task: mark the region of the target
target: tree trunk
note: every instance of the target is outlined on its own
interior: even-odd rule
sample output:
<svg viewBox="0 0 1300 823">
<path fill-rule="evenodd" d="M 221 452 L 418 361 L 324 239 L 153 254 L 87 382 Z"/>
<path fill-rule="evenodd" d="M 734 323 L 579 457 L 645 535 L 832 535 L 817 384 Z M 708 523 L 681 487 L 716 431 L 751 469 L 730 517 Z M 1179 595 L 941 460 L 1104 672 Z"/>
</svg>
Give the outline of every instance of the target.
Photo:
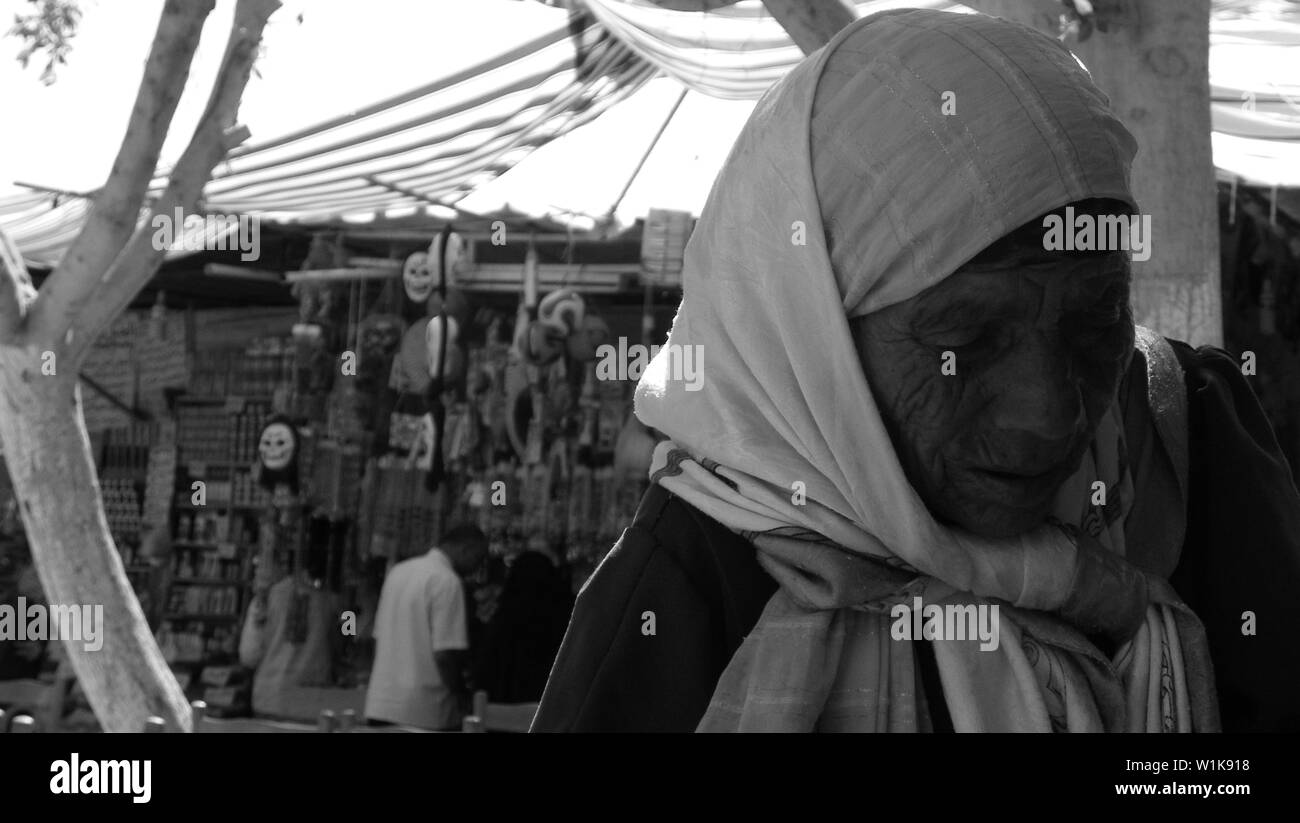
<svg viewBox="0 0 1300 823">
<path fill-rule="evenodd" d="M 856 20 L 856 10 L 848 0 L 763 0 L 765 8 L 782 26 L 791 38 L 806 55 L 827 43 L 841 29 Z"/>
<path fill-rule="evenodd" d="M 162 657 L 130 585 L 109 532 L 75 378 L 55 365 L 56 375 L 43 376 L 41 351 L 0 345 L 0 440 L 31 545 L 35 566 L 50 605 L 102 606 L 101 648 L 92 652 L 80 643 L 64 641 L 70 662 L 104 730 L 112 732 L 141 732 L 144 717 L 162 716 L 169 728 L 189 730 L 191 721 L 186 698 Z"/>
<path fill-rule="evenodd" d="M 99 721 L 106 731 L 142 731 L 147 717 L 160 715 L 172 729 L 190 730 L 192 721 L 183 693 L 162 656 L 137 601 L 109 531 L 80 402 L 77 378 L 79 366 L 97 337 L 142 289 L 162 261 L 166 249 L 155 247 L 149 222 L 140 220 L 140 206 L 212 1 L 167 0 L 123 142 L 109 177 L 75 243 L 36 293 L 19 252 L 0 230 L 0 443 L 11 476 L 37 571 L 51 606 L 102 607 L 101 648 L 61 638 L 67 655 Z M 151 205 L 155 213 L 170 217 L 177 209 L 191 214 L 215 164 L 249 134 L 235 123 L 239 102 L 250 75 L 266 23 L 280 0 L 238 0 L 221 67 L 195 134 L 168 175 L 167 187 Z"/>
<path fill-rule="evenodd" d="M 1134 261 L 1132 298 L 1136 322 L 1195 345 L 1223 345 L 1220 284 L 1217 197 L 1211 142 L 1211 123 L 1208 69 L 1210 0 L 1099 0 L 1094 4 L 1109 30 L 1095 32 L 1084 43 L 1068 42 L 1110 99 L 1113 110 L 1138 141 L 1139 151 L 1132 168 L 1132 188 L 1142 213 L 1151 216 L 1151 258 L 1146 261 Z M 963 0 L 980 11 L 1033 26 L 1055 36 L 1058 32 L 1060 7 L 1046 13 L 1042 4 L 1028 0 Z"/>
</svg>

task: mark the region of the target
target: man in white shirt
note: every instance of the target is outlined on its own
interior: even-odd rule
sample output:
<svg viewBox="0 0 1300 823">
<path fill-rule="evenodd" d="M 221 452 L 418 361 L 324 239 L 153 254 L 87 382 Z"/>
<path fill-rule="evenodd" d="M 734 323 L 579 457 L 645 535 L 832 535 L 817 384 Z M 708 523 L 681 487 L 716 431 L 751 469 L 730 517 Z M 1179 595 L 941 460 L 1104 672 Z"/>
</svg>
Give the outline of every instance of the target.
<svg viewBox="0 0 1300 823">
<path fill-rule="evenodd" d="M 376 653 L 366 698 L 367 719 L 437 730 L 458 728 L 466 698 L 463 675 L 468 651 L 466 600 L 461 577 L 471 574 L 486 559 L 487 537 L 474 525 L 464 525 L 449 529 L 439 544 L 423 555 L 400 562 L 389 571 L 382 588 L 374 628 Z"/>
</svg>

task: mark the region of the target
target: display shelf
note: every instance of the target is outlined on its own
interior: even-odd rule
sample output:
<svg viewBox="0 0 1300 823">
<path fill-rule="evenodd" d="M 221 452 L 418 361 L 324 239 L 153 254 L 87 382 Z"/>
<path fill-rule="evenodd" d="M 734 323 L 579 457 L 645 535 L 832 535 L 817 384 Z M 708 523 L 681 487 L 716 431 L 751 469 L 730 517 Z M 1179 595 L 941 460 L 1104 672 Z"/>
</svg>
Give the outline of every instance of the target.
<svg viewBox="0 0 1300 823">
<path fill-rule="evenodd" d="M 230 543 L 222 543 L 203 541 L 173 541 L 173 547 L 179 549 L 218 550 L 223 550 L 234 544 Z"/>
<path fill-rule="evenodd" d="M 173 585 L 213 586 L 242 587 L 246 584 L 240 579 L 228 580 L 230 579 L 211 578 L 177 577 L 172 580 Z"/>
<path fill-rule="evenodd" d="M 250 491 L 255 465 L 257 442 L 264 419 L 269 417 L 272 398 L 258 393 L 208 394 L 184 394 L 175 398 L 178 417 L 178 471 L 171 501 L 175 576 L 171 580 L 163 619 L 173 624 L 192 622 L 205 645 L 238 637 L 238 628 L 251 596 L 250 551 L 254 550 L 260 519 L 269 501 L 259 501 Z M 193 504 L 191 483 L 197 479 L 206 483 L 206 503 L 200 507 Z M 190 663 L 203 667 L 221 659 L 222 653 L 210 650 Z"/>
<path fill-rule="evenodd" d="M 272 404 L 274 400 L 273 396 L 263 395 L 233 394 L 229 395 L 200 395 L 180 394 L 175 397 L 175 402 L 179 405 L 201 405 L 206 406 L 219 405 L 231 408 L 241 408 L 249 404 Z"/>
</svg>

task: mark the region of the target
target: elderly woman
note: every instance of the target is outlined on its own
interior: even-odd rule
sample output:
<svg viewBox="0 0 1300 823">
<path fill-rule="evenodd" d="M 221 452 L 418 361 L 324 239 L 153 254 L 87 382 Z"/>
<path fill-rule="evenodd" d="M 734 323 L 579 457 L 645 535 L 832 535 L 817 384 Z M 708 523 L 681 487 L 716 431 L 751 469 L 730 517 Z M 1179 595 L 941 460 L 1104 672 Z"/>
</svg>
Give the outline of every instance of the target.
<svg viewBox="0 0 1300 823">
<path fill-rule="evenodd" d="M 906 10 L 860 19 L 796 68 L 762 98 L 716 182 L 687 251 L 684 297 L 667 344 L 637 387 L 637 416 L 667 436 L 653 455 L 652 485 L 631 525 L 585 587 L 547 685 L 533 730 L 1026 731 L 1201 731 L 1298 728 L 1294 678 L 1300 667 L 1300 499 L 1266 420 L 1234 360 L 1218 349 L 1193 349 L 1134 326 L 1129 306 L 1129 255 L 1122 250 L 1052 251 L 1045 216 L 1137 214 L 1128 172 L 1137 147 L 1080 64 L 1062 45 L 1028 28 L 982 16 Z M 674 380 L 671 349 L 699 346 L 703 385 Z M 929 620 L 932 605 L 941 614 L 980 615 L 980 636 Z"/>
</svg>

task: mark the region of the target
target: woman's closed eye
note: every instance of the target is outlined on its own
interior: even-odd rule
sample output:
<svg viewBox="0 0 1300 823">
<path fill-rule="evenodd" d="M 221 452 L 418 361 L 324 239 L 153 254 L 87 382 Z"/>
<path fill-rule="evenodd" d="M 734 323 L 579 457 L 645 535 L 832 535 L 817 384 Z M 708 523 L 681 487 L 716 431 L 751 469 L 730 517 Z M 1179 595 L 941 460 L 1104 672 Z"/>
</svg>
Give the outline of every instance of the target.
<svg viewBox="0 0 1300 823">
<path fill-rule="evenodd" d="M 1126 283 L 1118 283 L 1106 289 L 1098 299 L 1089 306 L 1075 315 L 1075 326 L 1085 334 L 1106 332 L 1129 319 L 1129 290 Z"/>
<path fill-rule="evenodd" d="M 965 325 L 950 328 L 930 334 L 927 341 L 933 346 L 945 349 L 961 349 L 970 347 L 979 343 L 987 336 L 983 325 Z"/>
<path fill-rule="evenodd" d="M 1085 313 L 1084 320 L 1085 325 L 1093 329 L 1107 329 L 1116 325 L 1126 317 L 1127 301 L 1113 301 L 1109 303 L 1094 306 Z"/>
<path fill-rule="evenodd" d="M 1100 301 L 1074 317 L 1068 333 L 1077 349 L 1088 359 L 1097 362 L 1109 362 L 1124 357 L 1131 346 L 1132 319 L 1126 292 L 1120 298 Z"/>
<path fill-rule="evenodd" d="M 1004 322 L 983 322 L 979 323 L 957 326 L 933 333 L 927 337 L 926 342 L 933 350 L 941 352 L 951 351 L 959 354 L 965 363 L 989 361 L 996 358 L 999 353 L 1011 345 L 1008 324 Z"/>
</svg>

